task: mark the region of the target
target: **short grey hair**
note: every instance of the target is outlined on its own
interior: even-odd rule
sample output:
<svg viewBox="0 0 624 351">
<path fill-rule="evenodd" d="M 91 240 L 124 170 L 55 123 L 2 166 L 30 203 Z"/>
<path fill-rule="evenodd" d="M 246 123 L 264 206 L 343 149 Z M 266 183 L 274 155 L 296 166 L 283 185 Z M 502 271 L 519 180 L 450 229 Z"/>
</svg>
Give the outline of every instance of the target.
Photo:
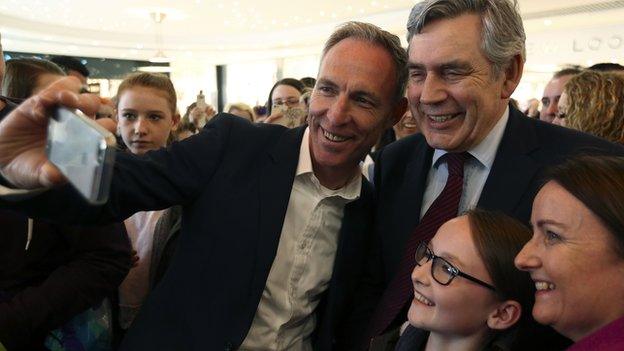
<svg viewBox="0 0 624 351">
<path fill-rule="evenodd" d="M 377 45 L 385 49 L 390 55 L 395 65 L 396 75 L 396 88 L 394 93 L 394 97 L 396 101 L 400 100 L 404 95 L 408 75 L 407 68 L 407 52 L 401 45 L 399 37 L 380 28 L 372 24 L 354 21 L 350 21 L 343 24 L 335 30 L 325 44 L 321 58 L 321 62 L 330 49 L 343 40 L 351 38 L 360 40 Z"/>
<path fill-rule="evenodd" d="M 412 8 L 407 25 L 408 34 L 407 38 L 409 43 L 414 35 L 419 34 L 426 25 L 435 20 L 455 18 L 464 14 L 476 14 L 480 16 L 482 25 L 482 38 L 481 47 L 485 55 L 492 64 L 493 72 L 496 77 L 506 69 L 513 58 L 519 54 L 524 62 L 526 61 L 526 50 L 525 46 L 526 36 L 516 0 L 425 0 L 418 3 Z"/>
</svg>

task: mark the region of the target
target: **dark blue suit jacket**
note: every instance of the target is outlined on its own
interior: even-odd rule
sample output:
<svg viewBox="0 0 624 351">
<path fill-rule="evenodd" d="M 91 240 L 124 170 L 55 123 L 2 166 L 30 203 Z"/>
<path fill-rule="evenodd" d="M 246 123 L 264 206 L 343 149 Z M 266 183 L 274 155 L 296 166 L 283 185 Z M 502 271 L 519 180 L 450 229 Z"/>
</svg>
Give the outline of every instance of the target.
<svg viewBox="0 0 624 351">
<path fill-rule="evenodd" d="M 393 277 L 403 255 L 404 245 L 419 221 L 423 196 L 434 150 L 428 145 L 422 133 L 398 141 L 381 150 L 377 159 L 374 178 L 377 201 L 375 219 L 373 252 L 369 256 L 364 285 L 359 291 L 358 301 L 369 301 L 355 312 L 351 321 L 368 321 L 376 304 Z M 478 208 L 500 210 L 528 224 L 533 200 L 541 185 L 541 177 L 548 166 L 561 162 L 570 155 L 583 153 L 624 155 L 624 147 L 589 135 L 529 118 L 510 106 L 510 116 L 493 164 L 478 202 Z M 396 322 L 407 320 L 403 313 Z"/>
<path fill-rule="evenodd" d="M 224 115 L 216 117 L 200 134 L 162 150 L 151 152 L 143 157 L 118 153 L 109 203 L 103 207 L 86 209 L 75 197 L 57 195 L 59 191 L 51 191 L 25 203 L 45 204 L 45 216 L 94 223 L 122 219 L 139 210 L 156 210 L 178 205 L 183 205 L 182 227 L 177 250 L 163 279 L 150 295 L 122 344 L 122 350 L 222 350 L 235 349 L 242 343 L 251 325 L 276 253 L 297 164 L 304 128 L 291 130 L 275 125 L 255 125 L 237 117 Z M 317 308 L 317 327 L 313 336 L 315 350 L 331 350 L 339 337 L 344 317 L 351 305 L 349 296 L 354 293 L 367 254 L 372 214 L 372 188 L 365 181 L 360 199 L 346 205 L 330 287 Z M 11 207 L 28 207 L 24 202 Z"/>
</svg>

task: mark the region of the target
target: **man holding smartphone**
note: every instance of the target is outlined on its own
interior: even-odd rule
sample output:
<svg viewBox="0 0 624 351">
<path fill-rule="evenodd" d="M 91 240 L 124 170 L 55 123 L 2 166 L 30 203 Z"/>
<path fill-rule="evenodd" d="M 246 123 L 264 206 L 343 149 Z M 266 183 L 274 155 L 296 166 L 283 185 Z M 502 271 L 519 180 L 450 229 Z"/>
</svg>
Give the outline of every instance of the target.
<svg viewBox="0 0 624 351">
<path fill-rule="evenodd" d="M 197 135 L 164 149 L 140 157 L 119 153 L 117 158 L 109 201 L 104 206 L 88 207 L 70 189 L 58 187 L 65 182 L 63 175 L 45 158 L 45 130 L 51 110 L 59 105 L 82 109 L 87 115 L 97 110 L 98 100 L 92 96 L 75 94 L 79 82 L 69 79 L 63 80 L 24 103 L 0 124 L 0 195 L 0 205 L 60 221 L 105 222 L 122 219 L 137 211 L 162 209 L 174 205 L 183 205 L 182 229 L 178 249 L 161 283 L 149 297 L 122 345 L 122 349 L 169 350 L 173 349 L 306 350 L 344 350 L 341 338 L 349 325 L 346 321 L 369 246 L 372 206 L 370 185 L 362 178 L 359 163 L 385 129 L 395 124 L 405 110 L 406 54 L 397 37 L 370 24 L 349 22 L 335 31 L 324 47 L 316 87 L 311 97 L 308 126 L 292 129 L 271 125 L 256 125 L 231 116 L 217 116 Z M 30 200 L 10 201 L 16 196 L 33 196 Z M 34 193 L 17 189 L 53 188 Z"/>
</svg>

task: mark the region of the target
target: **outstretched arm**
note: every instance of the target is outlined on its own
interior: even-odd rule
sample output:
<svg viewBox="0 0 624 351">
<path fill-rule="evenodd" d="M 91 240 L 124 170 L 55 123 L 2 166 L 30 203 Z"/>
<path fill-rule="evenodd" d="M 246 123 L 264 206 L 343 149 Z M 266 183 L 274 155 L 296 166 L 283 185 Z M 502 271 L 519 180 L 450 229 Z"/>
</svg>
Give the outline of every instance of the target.
<svg viewBox="0 0 624 351">
<path fill-rule="evenodd" d="M 88 115 L 93 115 L 99 107 L 100 98 L 90 94 L 78 94 L 80 83 L 76 78 L 68 77 L 56 82 L 40 93 L 32 97 L 20 105 L 0 122 L 0 173 L 12 186 L 23 189 L 30 189 L 53 186 L 65 183 L 66 180 L 57 168 L 47 159 L 45 151 L 48 120 L 54 108 L 61 105 L 71 108 L 78 108 Z"/>
</svg>

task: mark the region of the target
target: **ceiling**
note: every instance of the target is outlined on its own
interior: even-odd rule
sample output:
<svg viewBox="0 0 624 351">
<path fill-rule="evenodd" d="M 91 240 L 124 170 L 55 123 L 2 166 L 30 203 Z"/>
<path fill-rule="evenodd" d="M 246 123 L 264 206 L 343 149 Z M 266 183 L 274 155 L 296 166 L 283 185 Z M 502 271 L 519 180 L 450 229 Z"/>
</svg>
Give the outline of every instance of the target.
<svg viewBox="0 0 624 351">
<path fill-rule="evenodd" d="M 337 24 L 349 20 L 358 20 L 374 23 L 402 37 L 405 33 L 405 23 L 414 0 L 304 0 L 264 0 L 260 1 L 244 0 L 109 0 L 105 1 L 83 0 L 0 0 L 0 30 L 5 50 L 15 51 L 116 58 L 149 59 L 159 47 L 156 37 L 159 28 L 150 18 L 150 12 L 162 12 L 167 15 L 161 26 L 164 50 L 172 58 L 199 58 L 216 62 L 226 61 L 235 58 L 239 60 L 311 54 L 318 53 L 320 46 Z M 519 0 L 528 35 L 551 30 L 586 26 L 590 27 L 620 23 L 624 17 L 624 1 L 558 0 Z"/>
</svg>

